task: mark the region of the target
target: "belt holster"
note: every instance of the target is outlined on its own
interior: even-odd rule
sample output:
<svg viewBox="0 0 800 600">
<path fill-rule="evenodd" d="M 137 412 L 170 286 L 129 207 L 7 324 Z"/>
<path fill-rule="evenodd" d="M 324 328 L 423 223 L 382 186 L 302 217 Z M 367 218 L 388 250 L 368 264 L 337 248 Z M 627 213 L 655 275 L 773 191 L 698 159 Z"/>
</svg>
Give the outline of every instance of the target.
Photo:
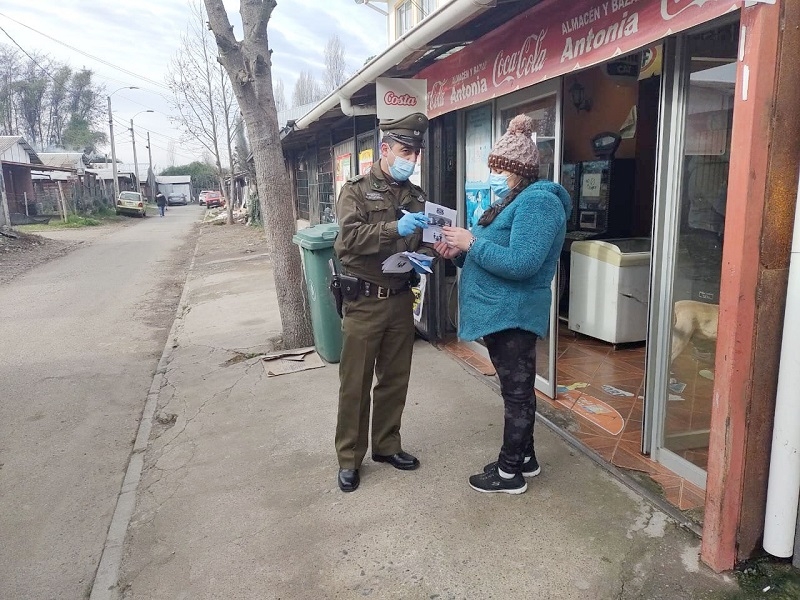
<svg viewBox="0 0 800 600">
<path fill-rule="evenodd" d="M 356 277 L 345 275 L 339 275 L 339 279 L 341 287 L 343 298 L 350 301 L 357 299 L 360 291 L 360 280 Z"/>
</svg>

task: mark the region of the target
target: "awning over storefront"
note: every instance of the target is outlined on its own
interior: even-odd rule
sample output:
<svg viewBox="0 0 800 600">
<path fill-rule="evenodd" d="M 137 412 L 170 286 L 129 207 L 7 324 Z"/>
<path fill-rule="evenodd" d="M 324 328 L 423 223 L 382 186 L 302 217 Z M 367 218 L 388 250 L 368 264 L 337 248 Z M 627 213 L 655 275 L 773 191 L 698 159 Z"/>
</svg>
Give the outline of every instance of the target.
<svg viewBox="0 0 800 600">
<path fill-rule="evenodd" d="M 572 2 L 561 0 L 548 0 L 539 4 L 454 54 L 423 70 L 415 77 L 428 80 L 428 118 L 492 99 L 561 75 L 589 67 L 629 53 L 656 41 L 739 9 L 742 0 L 576 0 Z"/>
</svg>

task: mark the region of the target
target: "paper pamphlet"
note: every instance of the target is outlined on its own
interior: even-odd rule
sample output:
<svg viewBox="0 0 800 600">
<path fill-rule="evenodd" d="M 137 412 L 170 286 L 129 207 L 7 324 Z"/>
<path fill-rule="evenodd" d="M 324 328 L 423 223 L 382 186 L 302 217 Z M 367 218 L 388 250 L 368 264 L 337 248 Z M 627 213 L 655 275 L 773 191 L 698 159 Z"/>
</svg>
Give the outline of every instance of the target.
<svg viewBox="0 0 800 600">
<path fill-rule="evenodd" d="M 455 225 L 457 220 L 457 211 L 438 204 L 426 201 L 424 211 L 428 219 L 429 228 L 423 230 L 423 243 L 434 243 L 443 240 L 443 236 L 442 227 Z"/>
</svg>

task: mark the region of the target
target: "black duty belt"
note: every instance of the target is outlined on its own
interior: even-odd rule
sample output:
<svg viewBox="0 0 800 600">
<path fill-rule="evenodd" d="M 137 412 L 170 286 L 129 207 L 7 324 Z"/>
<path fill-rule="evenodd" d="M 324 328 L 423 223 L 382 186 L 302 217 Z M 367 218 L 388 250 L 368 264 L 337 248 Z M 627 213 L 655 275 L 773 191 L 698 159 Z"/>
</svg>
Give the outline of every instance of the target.
<svg viewBox="0 0 800 600">
<path fill-rule="evenodd" d="M 360 280 L 360 292 L 363 296 L 372 298 L 383 299 L 399 294 L 408 292 L 411 289 L 410 282 L 400 288 L 387 288 L 365 280 Z"/>
</svg>

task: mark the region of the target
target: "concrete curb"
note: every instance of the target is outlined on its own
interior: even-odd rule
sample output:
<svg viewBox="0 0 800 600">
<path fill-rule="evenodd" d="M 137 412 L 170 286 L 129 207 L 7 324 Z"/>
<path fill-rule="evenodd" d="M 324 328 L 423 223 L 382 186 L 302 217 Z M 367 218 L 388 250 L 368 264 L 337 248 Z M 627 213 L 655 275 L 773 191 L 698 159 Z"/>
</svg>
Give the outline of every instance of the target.
<svg viewBox="0 0 800 600">
<path fill-rule="evenodd" d="M 145 452 L 147 448 L 153 421 L 166 371 L 173 348 L 173 343 L 181 317 L 187 294 L 187 283 L 193 271 L 203 230 L 201 226 L 192 256 L 171 328 L 149 390 L 123 482 L 92 586 L 90 600 L 117 600 L 120 596 L 118 586 L 119 572 L 122 560 L 125 539 L 136 504 L 136 496 L 143 469 Z"/>
</svg>

